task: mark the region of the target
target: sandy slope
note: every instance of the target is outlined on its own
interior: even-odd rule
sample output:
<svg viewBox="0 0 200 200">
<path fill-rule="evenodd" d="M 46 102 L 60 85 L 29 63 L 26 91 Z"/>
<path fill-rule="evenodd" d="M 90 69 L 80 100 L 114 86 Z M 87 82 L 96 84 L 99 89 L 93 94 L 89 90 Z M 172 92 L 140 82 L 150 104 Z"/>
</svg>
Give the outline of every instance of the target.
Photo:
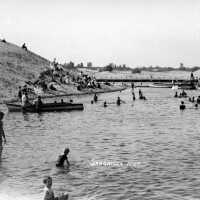
<svg viewBox="0 0 200 200">
<path fill-rule="evenodd" d="M 22 85 L 24 81 L 30 80 L 34 80 L 39 74 L 42 70 L 43 70 L 49 65 L 49 61 L 35 54 L 30 51 L 26 51 L 24 50 L 20 47 L 10 43 L 4 43 L 0 41 L 0 98 L 2 99 L 14 96 L 19 85 Z"/>
<path fill-rule="evenodd" d="M 19 86 L 24 84 L 25 81 L 35 81 L 38 77 L 40 73 L 49 67 L 50 61 L 28 50 L 27 51 L 16 45 L 9 43 L 4 43 L 0 40 L 0 103 L 5 101 L 15 101 L 17 96 Z M 44 97 L 53 96 L 64 95 L 81 94 L 85 93 L 85 94 L 97 92 L 107 92 L 118 89 L 122 89 L 122 87 L 116 87 L 112 86 L 102 85 L 102 89 L 85 89 L 82 91 L 78 91 L 74 84 L 69 85 L 60 85 L 61 90 L 52 93 L 50 92 L 43 95 Z M 77 73 L 76 68 L 74 73 Z"/>
</svg>

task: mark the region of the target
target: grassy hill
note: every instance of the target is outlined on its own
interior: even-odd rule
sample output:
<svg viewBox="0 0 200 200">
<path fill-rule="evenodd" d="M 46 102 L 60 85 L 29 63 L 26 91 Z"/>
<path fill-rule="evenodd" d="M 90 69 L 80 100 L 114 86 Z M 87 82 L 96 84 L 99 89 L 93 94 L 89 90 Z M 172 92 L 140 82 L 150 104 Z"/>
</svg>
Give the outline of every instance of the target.
<svg viewBox="0 0 200 200">
<path fill-rule="evenodd" d="M 17 93 L 16 89 L 26 81 L 30 80 L 34 80 L 38 77 L 39 73 L 45 69 L 49 64 L 50 62 L 46 59 L 28 50 L 29 51 L 27 51 L 16 45 L 9 43 L 0 41 L 0 101 L 9 97 L 14 97 Z"/>
<path fill-rule="evenodd" d="M 18 87 L 23 85 L 27 82 L 34 82 L 39 80 L 43 80 L 47 84 L 52 83 L 56 84 L 56 91 L 49 88 L 44 92 L 43 97 L 51 97 L 65 95 L 73 95 L 88 94 L 106 92 L 117 91 L 123 89 L 120 87 L 109 86 L 105 84 L 101 84 L 101 87 L 91 88 L 87 87 L 80 90 L 77 89 L 78 82 L 71 80 L 75 77 L 80 76 L 80 70 L 73 67 L 72 69 L 68 66 L 63 67 L 63 71 L 58 77 L 54 76 L 52 81 L 52 74 L 48 74 L 41 78 L 41 74 L 44 74 L 50 71 L 49 64 L 50 66 L 50 61 L 28 50 L 28 51 L 16 45 L 6 42 L 0 41 L 0 103 L 6 100 L 16 100 L 17 95 L 18 91 Z M 60 79 L 62 75 L 66 76 L 67 73 L 71 83 L 61 83 Z M 83 76 L 80 77 L 83 78 Z"/>
</svg>

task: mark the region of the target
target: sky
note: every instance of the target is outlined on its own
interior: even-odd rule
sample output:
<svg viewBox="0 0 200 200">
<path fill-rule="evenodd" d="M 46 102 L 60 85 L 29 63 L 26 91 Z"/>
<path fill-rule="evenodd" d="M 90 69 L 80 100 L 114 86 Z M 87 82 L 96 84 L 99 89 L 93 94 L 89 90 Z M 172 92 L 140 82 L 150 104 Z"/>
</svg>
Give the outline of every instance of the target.
<svg viewBox="0 0 200 200">
<path fill-rule="evenodd" d="M 200 66 L 200 0 L 0 0 L 0 38 L 4 38 L 8 41 L 20 45 L 25 42 L 30 50 L 42 56 L 51 60 L 55 57 L 61 63 L 72 61 L 76 63 L 84 62 L 82 63 L 92 62 L 94 66 L 104 66 L 109 63 L 122 64 L 126 64 L 131 67 L 148 66 L 179 67 L 180 62 L 184 63 L 185 67 Z"/>
</svg>

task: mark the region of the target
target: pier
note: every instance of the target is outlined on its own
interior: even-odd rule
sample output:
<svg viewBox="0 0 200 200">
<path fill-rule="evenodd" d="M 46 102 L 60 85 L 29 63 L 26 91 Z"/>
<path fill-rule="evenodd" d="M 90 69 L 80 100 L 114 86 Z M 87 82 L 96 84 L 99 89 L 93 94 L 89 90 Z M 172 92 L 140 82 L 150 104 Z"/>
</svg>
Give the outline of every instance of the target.
<svg viewBox="0 0 200 200">
<path fill-rule="evenodd" d="M 191 80 L 187 79 L 138 79 L 140 78 L 136 79 L 122 79 L 108 78 L 105 78 L 101 79 L 97 79 L 97 82 L 156 82 L 154 83 L 158 82 L 157 83 L 159 82 L 172 83 L 173 81 L 181 83 L 182 82 L 186 82 Z M 198 82 L 198 80 L 193 80 L 193 82 Z"/>
</svg>

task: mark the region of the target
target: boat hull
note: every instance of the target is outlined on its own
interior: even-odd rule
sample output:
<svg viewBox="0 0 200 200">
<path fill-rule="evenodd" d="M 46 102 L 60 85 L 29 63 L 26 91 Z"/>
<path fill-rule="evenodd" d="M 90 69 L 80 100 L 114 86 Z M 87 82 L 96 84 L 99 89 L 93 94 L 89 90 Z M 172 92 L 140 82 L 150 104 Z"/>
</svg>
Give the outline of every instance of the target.
<svg viewBox="0 0 200 200">
<path fill-rule="evenodd" d="M 14 104 L 8 103 L 6 104 L 9 112 L 53 112 L 58 111 L 56 112 L 63 111 L 81 110 L 83 110 L 84 109 L 83 104 L 65 103 L 53 103 L 43 104 L 38 108 L 37 109 L 35 105 L 25 106 L 27 107 L 22 107 L 22 106 L 18 104 Z"/>
</svg>

